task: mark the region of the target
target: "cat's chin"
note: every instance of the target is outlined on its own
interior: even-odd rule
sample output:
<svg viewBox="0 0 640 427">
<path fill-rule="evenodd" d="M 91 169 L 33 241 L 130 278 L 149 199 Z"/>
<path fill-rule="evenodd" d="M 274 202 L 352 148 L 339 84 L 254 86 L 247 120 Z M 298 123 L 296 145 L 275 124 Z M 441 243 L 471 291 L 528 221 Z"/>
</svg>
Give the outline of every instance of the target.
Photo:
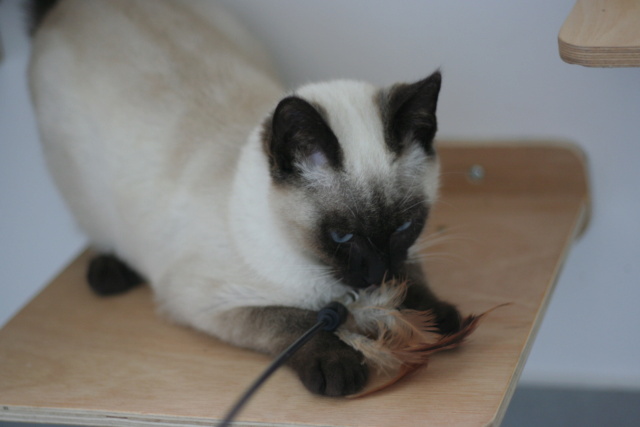
<svg viewBox="0 0 640 427">
<path fill-rule="evenodd" d="M 343 284 L 357 291 L 370 291 L 378 288 L 385 283 L 394 281 L 396 276 L 392 274 L 390 275 L 385 275 L 382 280 L 378 280 L 374 282 L 363 277 L 359 275 L 347 276 L 343 276 L 337 278 Z"/>
<path fill-rule="evenodd" d="M 374 291 L 379 288 L 383 284 L 379 283 L 371 283 L 367 281 L 363 280 L 359 286 L 355 286 L 351 285 L 349 286 L 357 292 L 369 292 Z"/>
</svg>

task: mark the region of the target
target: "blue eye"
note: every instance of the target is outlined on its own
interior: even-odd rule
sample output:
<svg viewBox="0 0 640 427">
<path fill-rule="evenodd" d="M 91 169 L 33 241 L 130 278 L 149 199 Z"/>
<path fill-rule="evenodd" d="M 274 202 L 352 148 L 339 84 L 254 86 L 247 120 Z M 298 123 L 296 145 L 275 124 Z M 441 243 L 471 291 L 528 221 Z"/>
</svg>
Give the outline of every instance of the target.
<svg viewBox="0 0 640 427">
<path fill-rule="evenodd" d="M 342 234 L 338 232 L 334 231 L 331 231 L 330 234 L 332 239 L 337 243 L 345 243 L 349 241 L 353 238 L 353 234 L 351 233 Z"/>
<path fill-rule="evenodd" d="M 412 221 L 409 220 L 404 223 L 396 229 L 396 232 L 401 232 L 406 230 L 412 225 Z"/>
</svg>

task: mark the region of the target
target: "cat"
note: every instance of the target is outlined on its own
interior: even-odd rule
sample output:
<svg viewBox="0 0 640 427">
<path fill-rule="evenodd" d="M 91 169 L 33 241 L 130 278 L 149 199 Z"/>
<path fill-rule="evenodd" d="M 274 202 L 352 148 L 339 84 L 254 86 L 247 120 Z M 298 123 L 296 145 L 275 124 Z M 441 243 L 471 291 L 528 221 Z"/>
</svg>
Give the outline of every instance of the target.
<svg viewBox="0 0 640 427">
<path fill-rule="evenodd" d="M 99 255 L 89 264 L 87 279 L 98 293 L 110 294 L 147 281 L 153 289 L 159 310 L 175 320 L 235 345 L 275 356 L 315 323 L 317 310 L 351 289 L 364 289 L 394 278 L 409 281 L 404 307 L 432 311 L 443 334 L 457 331 L 461 318 L 455 306 L 438 298 L 429 288 L 419 263 L 410 262 L 409 252 L 423 230 L 438 191 L 439 161 L 434 144 L 437 102 L 442 78 L 438 70 L 420 81 L 381 88 L 360 81 L 342 80 L 308 84 L 288 93 L 284 90 L 264 49 L 234 18 L 208 1 L 59 0 L 34 6 L 33 43 L 29 71 L 30 89 L 48 168 L 70 209 Z M 321 332 L 291 358 L 289 364 L 310 392 L 336 397 L 355 393 L 365 386 L 369 373 L 362 355 L 330 332 Z"/>
</svg>

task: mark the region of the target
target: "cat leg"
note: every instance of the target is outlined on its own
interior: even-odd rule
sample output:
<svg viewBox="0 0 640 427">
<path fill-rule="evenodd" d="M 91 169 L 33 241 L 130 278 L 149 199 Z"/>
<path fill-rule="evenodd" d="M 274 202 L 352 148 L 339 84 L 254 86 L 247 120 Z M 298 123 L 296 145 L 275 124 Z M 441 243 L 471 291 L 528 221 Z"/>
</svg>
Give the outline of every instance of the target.
<svg viewBox="0 0 640 427">
<path fill-rule="evenodd" d="M 407 264 L 405 272 L 409 284 L 406 297 L 403 303 L 404 308 L 419 310 L 423 311 L 428 310 L 432 310 L 435 316 L 437 326 L 441 333 L 448 334 L 457 332 L 460 328 L 462 317 L 455 306 L 439 299 L 430 289 L 421 267 L 416 264 Z"/>
<path fill-rule="evenodd" d="M 146 281 L 126 264 L 113 255 L 99 255 L 90 261 L 87 272 L 87 280 L 89 285 L 93 291 L 100 295 L 110 295 L 123 292 Z"/>
<path fill-rule="evenodd" d="M 302 347 L 289 359 L 288 364 L 297 374 L 306 388 L 316 394 L 331 396 L 342 396 L 355 393 L 363 389 L 368 378 L 368 370 L 362 354 L 343 342 L 333 332 L 321 331 Z M 243 307 L 235 309 L 221 315 L 223 323 L 230 326 L 225 334 L 228 341 L 240 346 L 249 348 L 275 356 L 279 354 L 317 322 L 317 312 L 293 307 L 267 306 L 265 307 Z"/>
</svg>

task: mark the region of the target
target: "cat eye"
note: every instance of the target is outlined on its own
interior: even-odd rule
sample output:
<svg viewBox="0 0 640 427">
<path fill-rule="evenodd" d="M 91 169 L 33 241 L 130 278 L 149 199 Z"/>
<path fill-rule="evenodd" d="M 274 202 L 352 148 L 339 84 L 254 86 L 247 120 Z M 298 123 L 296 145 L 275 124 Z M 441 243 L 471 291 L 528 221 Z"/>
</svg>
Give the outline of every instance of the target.
<svg viewBox="0 0 640 427">
<path fill-rule="evenodd" d="M 353 238 L 353 234 L 351 233 L 347 233 L 343 234 L 339 232 L 335 231 L 330 231 L 330 235 L 333 240 L 337 243 L 345 243 L 349 241 Z"/>
<path fill-rule="evenodd" d="M 412 225 L 412 221 L 410 220 L 404 223 L 395 230 L 397 232 L 401 232 L 406 230 Z"/>
</svg>

